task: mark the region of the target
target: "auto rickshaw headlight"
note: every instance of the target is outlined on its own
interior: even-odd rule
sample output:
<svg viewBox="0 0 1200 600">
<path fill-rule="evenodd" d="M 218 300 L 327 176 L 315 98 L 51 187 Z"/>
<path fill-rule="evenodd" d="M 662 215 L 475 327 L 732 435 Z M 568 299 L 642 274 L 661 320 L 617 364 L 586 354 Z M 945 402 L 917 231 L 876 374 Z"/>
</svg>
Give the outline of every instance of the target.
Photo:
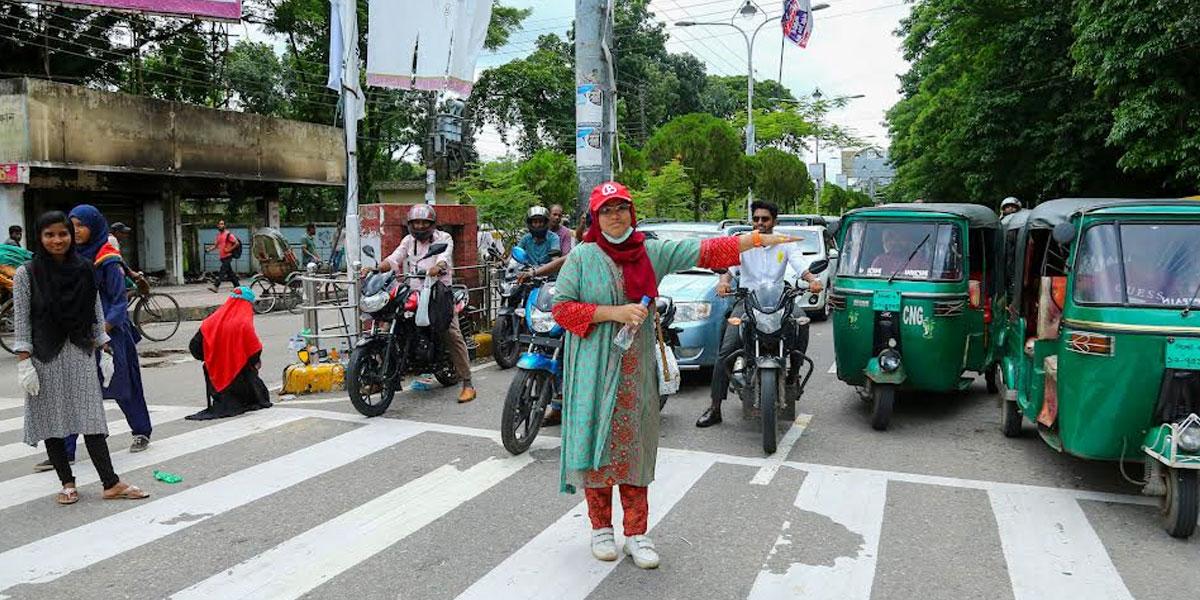
<svg viewBox="0 0 1200 600">
<path fill-rule="evenodd" d="M 1194 453 L 1200 450 L 1200 426 L 1193 425 L 1184 427 L 1179 431 L 1177 439 L 1179 448 L 1190 453 Z"/>
<path fill-rule="evenodd" d="M 901 358 L 899 353 L 892 349 L 886 349 L 879 356 L 879 364 L 882 370 L 886 372 L 893 372 L 900 368 L 901 362 Z"/>
</svg>

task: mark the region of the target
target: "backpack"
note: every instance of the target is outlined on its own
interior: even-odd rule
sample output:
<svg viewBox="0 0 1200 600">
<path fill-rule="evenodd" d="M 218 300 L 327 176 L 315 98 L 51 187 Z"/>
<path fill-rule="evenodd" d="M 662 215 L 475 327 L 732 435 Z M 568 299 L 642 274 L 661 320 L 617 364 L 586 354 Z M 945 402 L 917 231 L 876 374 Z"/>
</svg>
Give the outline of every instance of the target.
<svg viewBox="0 0 1200 600">
<path fill-rule="evenodd" d="M 240 241 L 234 234 L 230 233 L 229 235 L 233 240 L 238 241 L 237 245 L 234 248 L 231 253 L 231 257 L 234 259 L 240 259 L 242 256 L 243 245 Z"/>
</svg>

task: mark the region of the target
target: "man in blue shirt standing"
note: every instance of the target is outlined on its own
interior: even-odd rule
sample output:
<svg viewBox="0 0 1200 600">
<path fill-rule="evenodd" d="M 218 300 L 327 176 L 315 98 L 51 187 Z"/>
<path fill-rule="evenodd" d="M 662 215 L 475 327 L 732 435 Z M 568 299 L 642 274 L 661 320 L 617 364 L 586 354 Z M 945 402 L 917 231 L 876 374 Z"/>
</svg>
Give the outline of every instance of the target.
<svg viewBox="0 0 1200 600">
<path fill-rule="evenodd" d="M 549 230 L 549 211 L 543 206 L 534 206 L 527 211 L 526 222 L 529 231 L 520 240 L 516 246 L 523 249 L 529 260 L 529 266 L 538 266 L 545 265 L 561 254 L 559 236 Z"/>
</svg>

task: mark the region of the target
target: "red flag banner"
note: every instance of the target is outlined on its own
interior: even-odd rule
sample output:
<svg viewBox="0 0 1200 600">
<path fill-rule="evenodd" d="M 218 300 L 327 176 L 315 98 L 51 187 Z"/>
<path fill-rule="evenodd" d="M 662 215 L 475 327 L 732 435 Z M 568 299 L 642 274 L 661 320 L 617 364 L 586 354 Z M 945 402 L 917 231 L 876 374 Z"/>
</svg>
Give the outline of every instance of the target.
<svg viewBox="0 0 1200 600">
<path fill-rule="evenodd" d="M 812 31 L 812 14 L 810 0 L 784 0 L 783 13 L 781 18 L 782 28 L 785 37 L 802 48 L 806 47 Z"/>
<path fill-rule="evenodd" d="M 210 20 L 239 21 L 241 17 L 241 0 L 52 0 L 32 0 L 39 3 L 75 6 L 85 8 L 106 9 L 155 14 L 192 17 Z"/>
</svg>

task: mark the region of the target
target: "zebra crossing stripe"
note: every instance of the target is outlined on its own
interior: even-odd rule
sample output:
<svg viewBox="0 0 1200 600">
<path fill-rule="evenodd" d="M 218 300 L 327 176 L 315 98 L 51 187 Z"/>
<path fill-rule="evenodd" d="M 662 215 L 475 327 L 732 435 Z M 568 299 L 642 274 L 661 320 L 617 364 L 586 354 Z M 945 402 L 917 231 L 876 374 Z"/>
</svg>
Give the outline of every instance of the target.
<svg viewBox="0 0 1200 600">
<path fill-rule="evenodd" d="M 268 409 L 239 417 L 230 421 L 178 435 L 162 440 L 155 440 L 149 450 L 134 455 L 123 450 L 112 454 L 115 471 L 122 473 L 156 465 L 171 459 L 211 448 L 302 419 L 307 416 L 303 412 Z M 32 474 L 0 482 L 0 510 L 34 500 L 45 498 L 57 489 L 58 481 L 54 472 Z M 79 463 L 74 470 L 77 486 L 81 487 L 99 481 L 97 474 L 88 466 L 82 466 L 85 462 L 80 455 Z"/>
<path fill-rule="evenodd" d="M 493 600 L 500 598 L 567 600 L 586 598 L 622 561 L 604 562 L 596 560 L 590 553 L 590 524 L 585 503 L 581 502 L 458 596 L 458 600 Z M 656 479 L 649 487 L 649 525 L 652 537 L 653 529 L 715 462 L 711 459 L 660 449 L 656 471 Z M 617 525 L 617 543 L 619 550 L 624 542 L 619 528 L 623 518 L 619 500 L 613 502 L 613 523 Z"/>
<path fill-rule="evenodd" d="M 298 598 L 341 573 L 395 544 L 514 474 L 534 461 L 528 454 L 500 459 L 491 457 L 462 472 L 452 465 L 445 465 L 397 489 L 345 513 L 232 568 L 211 577 L 172 596 L 176 600 L 197 600 L 255 598 Z"/>
<path fill-rule="evenodd" d="M 24 406 L 25 402 L 24 398 L 0 398 L 0 410 L 5 410 Z"/>
<path fill-rule="evenodd" d="M 749 596 L 749 600 L 764 600 L 782 598 L 804 598 L 808 600 L 870 600 L 885 506 L 887 480 L 880 477 L 841 471 L 808 472 L 794 501 L 797 508 L 827 517 L 863 539 L 857 557 L 837 557 L 832 567 L 823 565 L 790 564 L 783 573 L 765 565 L 756 578 Z M 772 557 L 788 544 L 803 543 L 802 539 L 793 539 L 789 523 L 785 522 L 784 529 L 771 552 Z M 796 532 L 796 536 L 803 537 L 803 532 Z"/>
<path fill-rule="evenodd" d="M 31 446 L 21 441 L 0 446 L 0 463 L 12 460 L 44 453 L 38 446 Z M 176 421 L 197 410 L 192 407 L 163 407 L 151 414 L 152 423 L 156 425 Z M 110 437 L 111 436 L 130 432 L 130 428 L 125 418 L 107 422 Z"/>
<path fill-rule="evenodd" d="M 1046 598 L 1102 598 L 1106 600 L 1129 600 L 1133 599 L 1099 538 L 1076 499 L 1062 494 L 1034 494 L 991 490 L 988 495 L 999 529 L 1000 538 L 1010 577 L 1015 600 L 1028 600 Z"/>
<path fill-rule="evenodd" d="M 10 431 L 21 430 L 24 426 L 24 415 L 2 420 L 0 420 L 0 433 L 5 433 Z"/>
<path fill-rule="evenodd" d="M 420 428 L 381 421 L 357 429 L 283 456 L 234 473 L 213 481 L 31 543 L 0 554 L 0 592 L 21 584 L 46 583 L 147 544 L 330 471 L 384 449 L 421 432 Z M 180 519 L 186 514 L 196 518 Z"/>
</svg>

